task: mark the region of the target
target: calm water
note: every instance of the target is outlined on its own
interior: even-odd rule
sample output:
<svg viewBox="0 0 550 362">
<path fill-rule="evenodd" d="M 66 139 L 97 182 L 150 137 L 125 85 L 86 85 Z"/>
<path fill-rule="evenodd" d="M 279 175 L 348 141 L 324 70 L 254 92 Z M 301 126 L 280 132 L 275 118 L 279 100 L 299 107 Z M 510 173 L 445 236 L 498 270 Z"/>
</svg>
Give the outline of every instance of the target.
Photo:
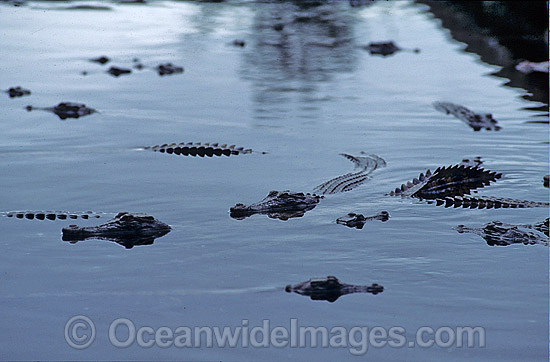
<svg viewBox="0 0 550 362">
<path fill-rule="evenodd" d="M 32 2 L 24 7 L 0 6 L 0 89 L 20 85 L 32 90 L 32 96 L 11 99 L 0 93 L 1 210 L 133 211 L 147 213 L 173 226 L 173 231 L 152 244 L 127 250 L 115 243 L 93 240 L 72 244 L 62 241 L 60 231 L 69 221 L 16 220 L 1 216 L 0 299 L 0 358 L 8 360 L 52 359 L 83 360 L 227 360 L 520 361 L 546 360 L 548 355 L 548 248 L 541 246 L 490 247 L 476 234 L 459 234 L 452 228 L 459 224 L 480 227 L 486 222 L 533 223 L 548 217 L 548 209 L 465 210 L 440 208 L 384 195 L 422 171 L 481 155 L 488 169 L 504 173 L 503 179 L 478 194 L 541 201 L 548 200 L 548 190 L 542 187 L 542 176 L 548 173 L 548 124 L 525 123 L 542 118 L 527 109 L 543 105 L 523 99 L 524 90 L 503 86 L 505 79 L 489 76 L 499 68 L 482 63 L 477 55 L 461 51 L 466 45 L 454 41 L 423 6 L 403 1 L 376 3 L 370 7 L 350 8 L 347 2 L 302 9 L 290 4 L 156 2 L 145 5 L 102 4 L 111 10 L 65 10 L 74 3 Z M 109 323 L 119 317 L 132 319 L 136 326 L 225 326 L 238 327 L 245 318 L 253 328 L 269 318 L 271 326 L 289 326 L 292 317 L 303 326 L 383 327 L 404 326 L 411 341 L 420 326 L 483 326 L 486 330 L 486 348 L 370 348 L 365 356 L 355 357 L 345 348 L 139 348 L 118 349 L 108 342 Z M 271 190 L 311 191 L 318 184 L 352 170 L 352 164 L 337 154 L 344 152 L 355 155 L 362 151 L 383 156 L 388 166 L 373 173 L 369 182 L 348 193 L 330 195 L 303 217 L 281 222 L 259 214 L 241 221 L 230 218 L 227 210 L 236 203 L 260 201 Z M 353 294 L 330 303 L 283 292 L 283 286 L 330 274 L 353 284 L 381 283 L 386 289 L 380 295 Z M 227 143 L 267 152 L 226 158 L 193 158 L 142 151 L 140 147 L 182 141 Z M 474 132 L 460 121 L 433 110 L 432 101 L 452 101 L 477 111 L 493 113 L 503 130 Z M 70 348 L 63 337 L 66 320 L 75 315 L 86 315 L 95 322 L 96 341 L 84 351 Z M 63 121 L 50 112 L 25 112 L 25 105 L 48 107 L 63 101 L 81 102 L 100 111 L 95 115 Z M 168 62 L 185 67 L 184 74 L 160 77 L 150 68 L 115 78 L 103 72 L 111 65 L 131 67 L 136 56 L 146 67 Z M 389 222 L 369 222 L 362 231 L 336 225 L 335 219 L 353 211 L 372 216 L 383 209 L 391 214 Z M 420 48 L 422 53 L 403 52 L 387 57 L 373 56 L 359 47 L 370 41 L 392 40 L 404 48 Z M 107 54 L 113 61 L 102 67 L 86 59 Z M 244 49 L 230 45 L 235 38 L 247 41 Z M 98 220 L 79 220 L 78 225 L 96 225 Z M 273 30 L 275 24 L 285 24 L 282 31 Z"/>
</svg>

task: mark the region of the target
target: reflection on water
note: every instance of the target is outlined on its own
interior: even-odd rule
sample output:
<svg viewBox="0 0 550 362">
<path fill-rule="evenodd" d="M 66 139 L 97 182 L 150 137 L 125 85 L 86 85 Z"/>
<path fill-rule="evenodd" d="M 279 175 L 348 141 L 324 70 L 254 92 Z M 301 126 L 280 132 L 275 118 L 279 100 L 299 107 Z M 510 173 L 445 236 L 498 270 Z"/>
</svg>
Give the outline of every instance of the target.
<svg viewBox="0 0 550 362">
<path fill-rule="evenodd" d="M 541 13 L 545 11 L 544 2 L 534 2 L 526 3 L 524 7 L 519 9 L 510 2 L 505 5 L 511 8 L 516 7 L 516 13 L 510 13 L 507 20 L 495 18 L 493 22 L 485 20 L 485 28 L 479 25 L 479 20 L 481 16 L 477 7 L 485 7 L 492 6 L 488 3 L 481 5 L 477 4 L 451 5 L 447 3 L 434 1 L 418 1 L 429 6 L 429 11 L 439 18 L 443 27 L 449 29 L 453 38 L 467 44 L 465 51 L 478 54 L 483 62 L 503 67 L 492 74 L 510 80 L 504 85 L 527 89 L 532 94 L 524 96 L 527 99 L 549 104 L 548 85 L 548 73 L 538 73 L 524 74 L 516 70 L 515 66 L 522 60 L 543 61 L 548 59 L 547 38 L 547 29 L 546 33 L 546 41 L 544 41 L 544 31 L 541 27 L 537 34 L 534 29 L 538 24 L 534 24 L 531 17 L 531 22 L 522 23 L 522 15 L 528 14 L 531 7 L 531 14 Z M 500 2 L 493 2 L 494 8 L 501 6 Z M 515 29 L 511 24 L 516 22 Z"/>
<path fill-rule="evenodd" d="M 318 2 L 313 3 L 288 2 L 254 8 L 253 22 L 250 46 L 243 55 L 242 76 L 253 83 L 255 118 L 276 119 L 284 117 L 288 112 L 290 104 L 296 99 L 305 105 L 310 116 L 314 117 L 316 109 L 315 102 L 330 100 L 317 94 L 320 83 L 327 82 L 337 73 L 352 73 L 356 66 L 356 48 L 353 31 L 355 21 L 346 4 Z"/>
</svg>

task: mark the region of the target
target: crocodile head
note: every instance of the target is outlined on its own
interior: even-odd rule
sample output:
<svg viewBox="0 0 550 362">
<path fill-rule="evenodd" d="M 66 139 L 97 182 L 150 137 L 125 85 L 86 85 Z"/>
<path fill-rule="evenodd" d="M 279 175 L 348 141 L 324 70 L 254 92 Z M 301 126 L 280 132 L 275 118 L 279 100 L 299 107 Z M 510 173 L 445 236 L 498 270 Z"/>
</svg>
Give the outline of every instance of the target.
<svg viewBox="0 0 550 362">
<path fill-rule="evenodd" d="M 152 244 L 155 238 L 161 237 L 171 231 L 171 227 L 149 215 L 124 212 L 120 212 L 111 220 L 104 224 L 90 227 L 80 227 L 76 225 L 70 225 L 62 230 L 63 235 L 62 240 L 74 242 L 92 238 L 108 240 L 116 242 L 129 248 L 135 245 L 143 245 Z"/>
<path fill-rule="evenodd" d="M 285 191 L 270 191 L 264 199 L 257 203 L 246 205 L 239 203 L 230 209 L 230 217 L 240 220 L 257 213 L 262 214 L 266 214 L 270 217 L 282 220 L 287 220 L 290 218 L 303 216 L 306 212 L 314 208 L 323 197 L 315 194 L 305 193 L 294 193 L 287 190 Z"/>
</svg>

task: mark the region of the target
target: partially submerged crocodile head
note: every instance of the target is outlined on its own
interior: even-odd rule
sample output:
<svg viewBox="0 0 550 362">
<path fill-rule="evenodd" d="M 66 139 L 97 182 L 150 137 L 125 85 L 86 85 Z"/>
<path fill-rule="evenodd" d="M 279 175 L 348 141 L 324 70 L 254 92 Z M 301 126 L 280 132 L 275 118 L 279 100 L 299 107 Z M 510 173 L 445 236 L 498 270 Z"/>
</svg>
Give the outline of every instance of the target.
<svg viewBox="0 0 550 362">
<path fill-rule="evenodd" d="M 382 211 L 376 215 L 372 216 L 365 217 L 364 215 L 360 214 L 352 213 L 348 213 L 348 215 L 341 217 L 336 220 L 337 224 L 341 224 L 346 226 L 352 228 L 362 229 L 366 221 L 373 220 L 379 220 L 385 222 L 391 217 L 387 211 Z"/>
<path fill-rule="evenodd" d="M 98 112 L 96 110 L 88 107 L 84 104 L 71 102 L 62 102 L 57 105 L 53 107 L 43 107 L 45 108 L 29 106 L 26 107 L 27 111 L 31 111 L 37 109 L 42 110 L 49 111 L 57 115 L 62 120 L 69 118 L 77 118 Z"/>
<path fill-rule="evenodd" d="M 184 69 L 184 68 L 180 66 L 176 66 L 171 63 L 165 63 L 163 64 L 159 64 L 156 68 L 157 71 L 160 76 L 183 73 Z"/>
<path fill-rule="evenodd" d="M 385 57 L 386 56 L 391 55 L 400 50 L 401 50 L 394 42 L 390 41 L 388 42 L 372 42 L 365 46 L 363 46 L 363 49 L 367 50 L 372 55 L 381 55 Z"/>
<path fill-rule="evenodd" d="M 268 195 L 261 201 L 257 203 L 246 205 L 239 203 L 230 209 L 230 217 L 241 220 L 254 214 L 266 214 L 271 218 L 276 218 L 282 220 L 287 220 L 291 218 L 304 216 L 305 212 L 313 209 L 323 197 L 315 194 L 305 193 L 293 193 L 287 190 L 285 191 L 270 191 Z"/>
<path fill-rule="evenodd" d="M 360 286 L 342 283 L 334 276 L 329 276 L 325 278 L 313 278 L 307 281 L 294 285 L 287 285 L 284 290 L 289 293 L 293 292 L 301 295 L 308 296 L 313 300 L 325 300 L 331 302 L 331 303 L 337 300 L 340 296 L 355 293 L 370 293 L 375 295 L 384 291 L 384 287 L 375 283 L 369 286 Z"/>
<path fill-rule="evenodd" d="M 127 68 L 122 68 L 114 66 L 111 66 L 106 72 L 115 77 L 119 77 L 119 76 L 124 74 L 128 74 L 132 73 L 132 70 Z"/>
<path fill-rule="evenodd" d="M 120 212 L 113 219 L 102 225 L 89 227 L 80 227 L 76 225 L 70 225 L 62 230 L 63 235 L 62 240 L 74 242 L 89 239 L 99 239 L 112 241 L 120 244 L 128 248 L 138 245 L 148 245 L 153 243 L 156 238 L 163 236 L 171 231 L 171 227 L 149 215 L 124 212 Z"/>
<path fill-rule="evenodd" d="M 493 221 L 486 224 L 481 228 L 473 228 L 462 225 L 458 225 L 455 229 L 460 233 L 473 233 L 479 235 L 486 241 L 489 246 L 508 246 L 514 244 L 532 245 L 537 244 L 548 245 L 549 241 L 549 230 L 548 226 L 549 220 L 548 217 L 545 221 L 532 225 L 517 225 L 509 224 L 498 221 Z M 527 231 L 527 229 L 535 230 L 537 232 Z"/>
<path fill-rule="evenodd" d="M 20 97 L 31 94 L 31 91 L 27 89 L 25 89 L 19 86 L 15 87 L 12 87 L 5 91 L 9 96 L 11 98 Z"/>
</svg>

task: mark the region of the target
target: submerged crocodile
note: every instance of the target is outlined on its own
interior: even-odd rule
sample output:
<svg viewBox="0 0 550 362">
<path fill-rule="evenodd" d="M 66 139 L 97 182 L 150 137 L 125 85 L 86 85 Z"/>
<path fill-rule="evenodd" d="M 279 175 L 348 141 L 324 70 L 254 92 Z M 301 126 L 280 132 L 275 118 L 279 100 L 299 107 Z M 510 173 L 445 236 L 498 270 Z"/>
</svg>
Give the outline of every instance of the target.
<svg viewBox="0 0 550 362">
<path fill-rule="evenodd" d="M 341 224 L 351 228 L 362 229 L 367 221 L 374 220 L 379 220 L 385 222 L 389 220 L 390 216 L 387 211 L 381 211 L 379 214 L 372 216 L 365 217 L 365 216 L 361 214 L 351 213 L 343 217 L 338 218 L 336 221 L 337 224 Z"/>
<path fill-rule="evenodd" d="M 245 154 L 256 152 L 251 149 L 245 149 L 242 147 L 236 147 L 233 145 L 227 146 L 227 144 L 220 145 L 217 143 L 199 143 L 201 142 L 194 143 L 190 142 L 186 143 L 182 142 L 177 144 L 175 143 L 151 146 L 143 149 L 164 153 L 188 156 L 198 156 L 202 157 L 207 156 L 209 157 L 226 155 L 225 156 Z M 259 152 L 263 154 L 267 152 Z"/>
<path fill-rule="evenodd" d="M 183 67 L 173 65 L 172 63 L 163 63 L 165 64 L 160 64 L 155 68 L 160 76 L 175 74 L 179 73 L 183 73 L 184 69 Z"/>
<path fill-rule="evenodd" d="M 264 199 L 257 203 L 246 205 L 239 203 L 230 209 L 230 216 L 235 219 L 241 220 L 254 214 L 266 214 L 271 218 L 286 220 L 297 217 L 302 217 L 308 211 L 316 207 L 319 202 L 323 197 L 315 194 L 305 193 L 293 193 L 287 190 L 282 192 L 276 191 L 271 191 Z"/>
<path fill-rule="evenodd" d="M 457 118 L 461 120 L 469 126 L 475 131 L 479 131 L 483 128 L 487 130 L 493 130 L 497 131 L 501 129 L 501 127 L 497 125 L 497 121 L 493 119 L 492 114 L 478 114 L 462 106 L 447 102 L 436 102 L 433 104 L 435 109 L 442 112 L 447 114 L 451 114 Z"/>
<path fill-rule="evenodd" d="M 288 284 L 285 288 L 285 291 L 289 293 L 293 292 L 301 295 L 308 296 L 313 300 L 325 300 L 332 303 L 338 299 L 342 295 L 357 293 L 370 293 L 375 295 L 384 291 L 384 287 L 375 283 L 369 286 L 361 286 L 342 283 L 334 276 L 329 276 L 326 278 L 313 278 L 305 282 L 300 283 L 293 286 Z"/>
<path fill-rule="evenodd" d="M 447 207 L 451 207 L 476 208 L 480 209 L 487 208 L 520 208 L 549 207 L 549 203 L 520 200 L 508 198 L 486 197 L 478 197 L 468 196 L 470 192 L 479 188 L 483 188 L 502 176 L 500 173 L 488 171 L 480 167 L 476 167 L 461 165 L 437 168 L 432 175 L 429 169 L 425 174 L 421 173 L 418 177 L 389 193 L 390 196 L 398 196 L 415 198 Z"/>
<path fill-rule="evenodd" d="M 70 225 L 62 230 L 63 235 L 62 240 L 74 243 L 88 239 L 98 239 L 112 241 L 124 246 L 129 249 L 137 245 L 149 245 L 153 243 L 155 239 L 163 236 L 171 231 L 171 227 L 149 215 L 124 212 L 120 212 L 113 219 L 102 225 L 90 227 L 80 227 L 76 225 Z"/>
<path fill-rule="evenodd" d="M 89 59 L 89 61 L 101 64 L 102 65 L 103 65 L 109 62 L 110 60 L 111 59 L 105 56 L 100 56 L 100 57 Z"/>
<path fill-rule="evenodd" d="M 98 112 L 96 110 L 88 107 L 84 104 L 71 102 L 63 102 L 53 107 L 34 107 L 30 105 L 26 107 L 27 111 L 37 110 L 42 110 L 49 111 L 57 115 L 62 120 L 69 118 L 77 118 Z"/>
<path fill-rule="evenodd" d="M 19 86 L 15 87 L 12 87 L 5 91 L 4 92 L 8 93 L 9 97 L 11 98 L 20 97 L 31 94 L 31 91 L 27 89 L 25 89 Z"/>
<path fill-rule="evenodd" d="M 409 50 L 398 47 L 394 42 L 390 41 L 388 42 L 372 42 L 367 45 L 362 47 L 363 49 L 368 51 L 372 55 L 379 55 L 386 56 L 394 54 L 396 52 L 404 50 Z M 421 51 L 417 48 L 411 51 L 417 53 Z"/>
<path fill-rule="evenodd" d="M 119 77 L 119 76 L 124 74 L 128 74 L 132 73 L 132 70 L 127 68 L 121 68 L 113 66 L 107 70 L 107 72 L 115 77 Z"/>
<path fill-rule="evenodd" d="M 332 194 L 349 191 L 362 184 L 368 180 L 368 176 L 376 169 L 387 166 L 385 160 L 378 156 L 373 154 L 366 156 L 354 156 L 342 153 L 341 156 L 345 157 L 349 160 L 354 163 L 357 168 L 361 170 L 357 172 L 352 172 L 332 179 L 314 188 L 314 192 L 322 194 Z"/>
<path fill-rule="evenodd" d="M 493 221 L 486 224 L 481 228 L 472 228 L 461 225 L 454 228 L 460 233 L 473 233 L 479 235 L 486 241 L 489 246 L 508 246 L 514 244 L 520 244 L 529 245 L 540 244 L 548 246 L 549 240 L 549 218 L 548 218 L 542 222 L 532 225 L 517 225 L 509 224 L 498 221 Z M 536 232 L 524 230 L 523 229 L 535 230 Z M 540 235 L 539 233 L 546 235 L 544 236 Z"/>
<path fill-rule="evenodd" d="M 12 211 L 8 212 L 4 212 L 0 213 L 0 215 L 12 218 L 34 220 L 34 219 L 41 220 L 60 220 L 77 219 L 79 218 L 84 219 L 99 218 L 102 216 L 99 214 L 91 211 L 81 212 L 50 211 L 49 211 Z"/>
<path fill-rule="evenodd" d="M 134 69 L 141 70 L 146 68 L 150 68 L 155 70 L 160 76 L 176 74 L 184 72 L 184 68 L 180 66 L 175 65 L 171 63 L 162 63 L 154 67 L 148 67 L 141 63 L 137 57 L 132 60 Z M 111 66 L 106 72 L 115 77 L 118 77 L 125 74 L 131 74 L 133 69 L 116 66 Z M 104 55 L 99 57 L 88 60 L 102 65 L 104 65 L 112 60 Z M 89 72 L 85 71 L 81 73 L 86 76 Z"/>
</svg>

